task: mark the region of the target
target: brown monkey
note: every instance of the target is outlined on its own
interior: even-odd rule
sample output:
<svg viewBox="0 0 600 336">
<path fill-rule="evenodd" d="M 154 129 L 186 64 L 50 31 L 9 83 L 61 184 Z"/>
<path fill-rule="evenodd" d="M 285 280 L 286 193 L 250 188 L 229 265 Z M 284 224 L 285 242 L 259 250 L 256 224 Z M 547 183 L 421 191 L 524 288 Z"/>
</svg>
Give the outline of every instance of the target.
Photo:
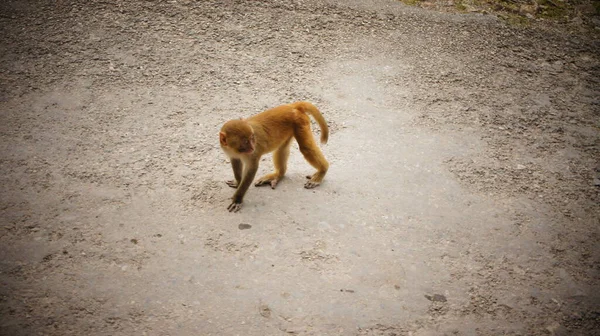
<svg viewBox="0 0 600 336">
<path fill-rule="evenodd" d="M 321 130 L 321 143 L 326 143 L 328 139 L 328 127 L 319 110 L 309 102 L 297 102 L 292 104 L 282 105 L 250 117 L 246 119 L 232 120 L 225 123 L 220 132 L 220 144 L 222 149 L 230 158 L 235 179 L 227 182 L 229 186 L 237 189 L 232 198 L 232 203 L 227 207 L 230 212 L 236 212 L 240 210 L 244 196 L 256 174 L 261 156 L 274 151 L 273 158 L 275 171 L 260 178 L 255 185 L 260 186 L 269 184 L 273 190 L 286 172 L 289 149 L 292 138 L 295 138 L 304 157 L 318 171 L 311 176 L 307 176 L 308 180 L 304 186 L 306 188 L 313 188 L 319 185 L 327 172 L 329 165 L 316 143 L 311 132 L 309 114 L 317 121 Z"/>
</svg>

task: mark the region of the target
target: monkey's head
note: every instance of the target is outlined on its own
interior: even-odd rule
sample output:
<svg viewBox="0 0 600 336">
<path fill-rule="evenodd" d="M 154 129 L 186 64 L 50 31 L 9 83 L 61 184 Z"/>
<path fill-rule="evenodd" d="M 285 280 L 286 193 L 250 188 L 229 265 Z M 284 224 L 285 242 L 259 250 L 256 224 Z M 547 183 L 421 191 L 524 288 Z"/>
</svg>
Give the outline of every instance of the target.
<svg viewBox="0 0 600 336">
<path fill-rule="evenodd" d="M 224 151 L 231 156 L 238 157 L 242 155 L 248 155 L 254 153 L 256 142 L 253 129 L 245 120 L 230 120 L 224 124 L 220 132 L 220 144 Z"/>
</svg>

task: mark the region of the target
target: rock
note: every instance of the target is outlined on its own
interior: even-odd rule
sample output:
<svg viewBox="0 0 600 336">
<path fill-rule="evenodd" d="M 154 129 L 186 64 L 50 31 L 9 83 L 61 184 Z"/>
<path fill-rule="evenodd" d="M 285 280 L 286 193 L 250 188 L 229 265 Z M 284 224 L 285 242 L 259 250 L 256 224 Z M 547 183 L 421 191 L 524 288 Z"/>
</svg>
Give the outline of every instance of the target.
<svg viewBox="0 0 600 336">
<path fill-rule="evenodd" d="M 250 224 L 242 223 L 238 225 L 238 227 L 240 230 L 244 230 L 249 229 L 252 227 Z"/>
<path fill-rule="evenodd" d="M 555 321 L 546 327 L 546 330 L 550 335 L 555 336 L 559 336 L 568 335 L 567 330 L 565 327 L 561 326 L 558 322 Z"/>
<path fill-rule="evenodd" d="M 425 295 L 425 297 L 429 300 L 433 302 L 446 302 L 447 300 L 447 299 L 444 295 L 438 294 L 435 294 L 431 295 Z"/>
<path fill-rule="evenodd" d="M 268 306 L 263 304 L 259 307 L 259 311 L 260 315 L 266 318 L 270 318 L 271 316 L 271 310 Z"/>
</svg>

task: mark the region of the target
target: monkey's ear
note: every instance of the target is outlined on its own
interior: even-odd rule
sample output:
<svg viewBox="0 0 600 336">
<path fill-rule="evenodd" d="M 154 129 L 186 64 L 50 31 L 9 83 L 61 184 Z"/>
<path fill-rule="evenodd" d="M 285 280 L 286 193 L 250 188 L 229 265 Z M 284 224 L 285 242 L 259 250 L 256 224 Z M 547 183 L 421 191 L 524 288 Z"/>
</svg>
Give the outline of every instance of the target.
<svg viewBox="0 0 600 336">
<path fill-rule="evenodd" d="M 219 135 L 220 139 L 220 143 L 225 146 L 227 146 L 226 135 L 224 132 L 220 132 Z"/>
</svg>

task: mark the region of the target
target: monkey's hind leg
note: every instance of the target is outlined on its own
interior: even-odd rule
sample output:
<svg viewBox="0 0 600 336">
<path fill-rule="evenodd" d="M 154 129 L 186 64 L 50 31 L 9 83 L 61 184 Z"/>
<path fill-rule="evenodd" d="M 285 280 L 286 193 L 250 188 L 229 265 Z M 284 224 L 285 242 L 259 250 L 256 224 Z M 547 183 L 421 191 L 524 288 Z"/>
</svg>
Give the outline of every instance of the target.
<svg viewBox="0 0 600 336">
<path fill-rule="evenodd" d="M 273 190 L 281 179 L 282 179 L 286 172 L 287 168 L 287 163 L 289 156 L 290 150 L 291 138 L 286 141 L 275 151 L 273 155 L 273 159 L 275 171 L 262 177 L 256 182 L 255 186 L 261 186 L 269 184 Z"/>
<path fill-rule="evenodd" d="M 310 179 L 305 183 L 304 188 L 311 189 L 320 185 L 330 165 L 323 155 L 320 149 L 317 145 L 313 137 L 309 124 L 306 125 L 298 127 L 295 132 L 295 137 L 299 145 L 300 150 L 304 157 L 313 167 L 318 171 L 311 176 L 306 177 Z"/>
</svg>

